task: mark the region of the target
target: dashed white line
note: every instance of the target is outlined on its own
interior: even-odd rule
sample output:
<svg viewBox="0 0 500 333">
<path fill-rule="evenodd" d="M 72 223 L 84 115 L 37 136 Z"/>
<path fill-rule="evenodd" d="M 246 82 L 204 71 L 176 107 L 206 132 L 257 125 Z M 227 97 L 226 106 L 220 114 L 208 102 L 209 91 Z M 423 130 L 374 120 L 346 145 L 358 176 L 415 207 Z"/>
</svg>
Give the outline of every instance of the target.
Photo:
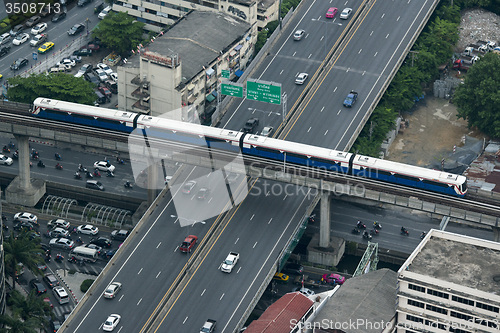
<svg viewBox="0 0 500 333">
<path fill-rule="evenodd" d="M 200 296 L 203 296 L 206 290 L 207 289 L 204 289 L 201 294 Z"/>
<path fill-rule="evenodd" d="M 160 247 L 161 243 L 162 242 L 159 242 L 156 248 L 158 249 Z"/>
<path fill-rule="evenodd" d="M 255 248 L 258 242 L 255 242 L 255 245 L 254 243 L 253 248 Z"/>
<path fill-rule="evenodd" d="M 118 301 L 122 301 L 120 300 L 125 296 L 123 295 L 118 299 Z"/>
<path fill-rule="evenodd" d="M 161 273 L 161 272 L 160 270 L 156 276 L 157 279 Z"/>
<path fill-rule="evenodd" d="M 336 91 L 338 87 L 335 87 L 333 91 L 333 92 L 337 92 Z"/>
<path fill-rule="evenodd" d="M 142 302 L 142 298 L 141 298 L 136 305 L 138 305 Z"/>
<path fill-rule="evenodd" d="M 337 115 L 339 115 L 340 114 L 342 110 L 340 108 L 339 111 L 338 110 Z"/>
<path fill-rule="evenodd" d="M 325 130 L 327 131 L 323 134 L 326 136 L 328 132 L 328 130 Z"/>
<path fill-rule="evenodd" d="M 220 298 L 219 300 L 222 300 L 225 294 L 223 293 Z"/>
<path fill-rule="evenodd" d="M 138 275 L 142 272 L 143 268 L 141 268 L 137 274 L 138 274 Z"/>
<path fill-rule="evenodd" d="M 187 315 L 183 322 L 184 325 L 186 321 L 187 321 L 188 317 Z"/>
<path fill-rule="evenodd" d="M 234 244 L 235 244 L 239 241 L 239 237 L 238 237 L 235 242 Z"/>
<path fill-rule="evenodd" d="M 375 32 L 373 31 L 371 31 L 370 36 L 373 36 L 371 35 Z"/>
<path fill-rule="evenodd" d="M 375 52 L 374 56 L 375 58 L 378 54 L 378 52 Z"/>
<path fill-rule="evenodd" d="M 359 55 L 362 51 L 362 50 L 361 48 L 358 52 Z"/>
<path fill-rule="evenodd" d="M 322 111 L 326 108 L 323 106 L 320 111 L 320 112 L 324 112 Z"/>
<path fill-rule="evenodd" d="M 306 131 L 309 132 L 310 132 L 310 131 L 312 127 L 308 127 L 310 128 Z"/>
<path fill-rule="evenodd" d="M 270 218 L 270 220 L 268 222 L 269 225 L 271 223 L 273 218 Z"/>
<path fill-rule="evenodd" d="M 384 18 L 385 14 L 386 13 L 382 14 L 381 19 Z"/>
<path fill-rule="evenodd" d="M 250 219 L 250 221 L 253 220 L 255 214 L 253 214 Z"/>
<path fill-rule="evenodd" d="M 366 73 L 366 71 L 363 71 L 362 75 L 363 77 Z"/>
<path fill-rule="evenodd" d="M 400 20 L 400 16 L 399 15 L 396 21 L 399 21 Z"/>
<path fill-rule="evenodd" d="M 308 59 L 312 57 L 312 55 L 311 53 L 308 57 Z"/>
<path fill-rule="evenodd" d="M 387 39 L 389 36 L 389 34 L 387 34 L 385 38 Z"/>
</svg>

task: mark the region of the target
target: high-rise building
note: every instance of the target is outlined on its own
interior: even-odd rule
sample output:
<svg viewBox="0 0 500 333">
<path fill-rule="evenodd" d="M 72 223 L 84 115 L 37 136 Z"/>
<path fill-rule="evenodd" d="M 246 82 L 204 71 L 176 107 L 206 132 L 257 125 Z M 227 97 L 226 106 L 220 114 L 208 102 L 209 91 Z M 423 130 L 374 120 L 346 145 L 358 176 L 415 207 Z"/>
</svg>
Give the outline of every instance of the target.
<svg viewBox="0 0 500 333">
<path fill-rule="evenodd" d="M 3 241 L 4 237 L 3 232 L 3 217 L 0 221 L 1 226 L 0 227 L 0 315 L 4 314 L 5 313 L 6 305 L 5 273 L 4 250 Z M 0 216 L 3 216 L 1 201 L 0 203 Z M 0 195 L 1 197 L 1 193 L 0 191 Z"/>
<path fill-rule="evenodd" d="M 398 272 L 398 282 L 396 308 L 397 312 L 397 333 L 422 332 L 456 332 L 460 333 L 483 332 L 500 332 L 500 244 L 495 242 L 437 230 L 431 230 L 410 256 Z"/>
</svg>

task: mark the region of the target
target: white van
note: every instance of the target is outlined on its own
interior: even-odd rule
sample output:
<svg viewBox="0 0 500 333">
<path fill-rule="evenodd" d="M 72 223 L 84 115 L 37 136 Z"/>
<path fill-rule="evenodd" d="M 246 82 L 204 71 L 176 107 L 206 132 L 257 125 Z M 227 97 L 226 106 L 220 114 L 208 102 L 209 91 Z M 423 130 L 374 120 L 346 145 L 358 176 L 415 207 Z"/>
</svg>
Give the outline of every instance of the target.
<svg viewBox="0 0 500 333">
<path fill-rule="evenodd" d="M 99 20 L 100 19 L 104 19 L 108 13 L 112 10 L 112 7 L 110 6 L 108 6 L 102 10 L 98 15 Z"/>
<path fill-rule="evenodd" d="M 93 263 L 97 261 L 98 255 L 99 254 L 97 250 L 83 246 L 78 246 L 71 251 L 70 256 L 74 256 L 78 259 L 83 259 L 84 261 L 91 262 Z"/>
<path fill-rule="evenodd" d="M 6 44 L 7 43 L 11 41 L 11 37 L 9 33 L 5 33 L 0 36 L 0 45 Z"/>
<path fill-rule="evenodd" d="M 69 296 L 64 287 L 60 286 L 57 286 L 53 288 L 53 292 L 56 299 L 58 300 L 59 304 L 62 304 L 69 303 Z"/>
</svg>

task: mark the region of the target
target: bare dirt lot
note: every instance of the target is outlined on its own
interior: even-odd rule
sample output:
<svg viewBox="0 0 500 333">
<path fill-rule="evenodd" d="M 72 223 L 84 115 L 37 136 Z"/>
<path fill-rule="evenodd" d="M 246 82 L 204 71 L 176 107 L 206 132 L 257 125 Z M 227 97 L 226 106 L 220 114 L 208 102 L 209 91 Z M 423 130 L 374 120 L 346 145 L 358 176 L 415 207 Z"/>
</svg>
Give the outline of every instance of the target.
<svg viewBox="0 0 500 333">
<path fill-rule="evenodd" d="M 453 151 L 454 144 L 458 147 L 462 146 L 464 134 L 475 137 L 482 137 L 480 133 L 467 129 L 467 123 L 462 119 L 457 119 L 457 112 L 456 107 L 447 100 L 432 97 L 428 97 L 421 101 L 414 112 L 410 114 L 404 114 L 405 119 L 409 121 L 409 126 L 401 133 L 397 135 L 395 140 L 389 150 L 389 155 L 386 159 L 424 167 L 431 167 L 440 163 L 441 159 L 445 157 Z"/>
</svg>

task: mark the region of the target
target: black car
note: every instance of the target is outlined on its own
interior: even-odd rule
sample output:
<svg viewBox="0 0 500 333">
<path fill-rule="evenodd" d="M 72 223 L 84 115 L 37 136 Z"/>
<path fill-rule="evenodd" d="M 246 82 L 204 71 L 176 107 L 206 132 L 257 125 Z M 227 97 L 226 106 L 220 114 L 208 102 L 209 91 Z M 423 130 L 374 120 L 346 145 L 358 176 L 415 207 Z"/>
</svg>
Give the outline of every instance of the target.
<svg viewBox="0 0 500 333">
<path fill-rule="evenodd" d="M 243 131 L 247 133 L 254 133 L 256 128 L 257 127 L 259 123 L 259 119 L 257 118 L 251 118 L 249 119 L 248 119 L 243 128 Z"/>
<path fill-rule="evenodd" d="M 7 52 L 8 54 L 10 50 L 10 46 L 3 46 L 5 47 L 1 47 L 0 50 L 0 57 L 1 57 L 7 54 Z"/>
<path fill-rule="evenodd" d="M 130 232 L 127 230 L 114 230 L 113 232 L 112 230 L 111 237 L 112 239 L 121 241 L 125 240 L 128 236 Z"/>
<path fill-rule="evenodd" d="M 99 4 L 95 6 L 94 11 L 95 14 L 99 14 L 104 8 L 104 3 L 100 2 L 102 3 L 99 3 Z"/>
<path fill-rule="evenodd" d="M 304 270 L 303 266 L 299 264 L 291 263 L 287 263 L 289 264 L 286 264 L 282 271 L 282 272 L 287 273 L 298 274 L 302 274 Z"/>
<path fill-rule="evenodd" d="M 78 0 L 77 6 L 81 7 L 85 6 L 91 2 L 91 0 Z"/>
<path fill-rule="evenodd" d="M 39 281 L 36 279 L 34 279 L 30 281 L 30 286 L 35 290 L 37 295 L 40 295 L 46 292 L 47 290 L 45 286 Z"/>
<path fill-rule="evenodd" d="M 34 230 L 34 226 L 31 223 L 27 222 L 19 222 L 15 224 L 13 228 L 17 231 L 29 231 Z"/>
<path fill-rule="evenodd" d="M 82 56 L 91 56 L 92 54 L 92 50 L 86 48 L 82 48 L 82 49 L 74 51 L 73 54 L 73 55 Z"/>
<path fill-rule="evenodd" d="M 72 36 L 77 34 L 81 32 L 85 29 L 85 26 L 82 24 L 76 24 L 69 30 L 68 31 L 68 35 Z"/>
<path fill-rule="evenodd" d="M 95 74 L 91 73 L 87 73 L 84 75 L 86 80 L 92 83 L 97 86 L 97 84 L 98 86 L 100 81 Z"/>
<path fill-rule="evenodd" d="M 28 60 L 25 58 L 20 58 L 18 59 L 9 67 L 13 70 L 18 70 L 23 67 L 27 65 L 28 64 Z"/>
<path fill-rule="evenodd" d="M 57 22 L 65 18 L 66 16 L 66 12 L 61 11 L 61 12 L 55 14 L 52 19 L 51 21 L 53 22 Z"/>
<path fill-rule="evenodd" d="M 97 237 L 99 238 L 92 238 L 90 241 L 91 244 L 94 244 L 103 247 L 110 248 L 112 244 L 111 240 L 107 239 L 109 238 L 101 237 Z"/>
<path fill-rule="evenodd" d="M 61 327 L 61 323 L 57 320 L 53 320 L 52 322 L 51 320 L 51 327 L 53 330 L 53 332 L 57 332 Z"/>
</svg>

